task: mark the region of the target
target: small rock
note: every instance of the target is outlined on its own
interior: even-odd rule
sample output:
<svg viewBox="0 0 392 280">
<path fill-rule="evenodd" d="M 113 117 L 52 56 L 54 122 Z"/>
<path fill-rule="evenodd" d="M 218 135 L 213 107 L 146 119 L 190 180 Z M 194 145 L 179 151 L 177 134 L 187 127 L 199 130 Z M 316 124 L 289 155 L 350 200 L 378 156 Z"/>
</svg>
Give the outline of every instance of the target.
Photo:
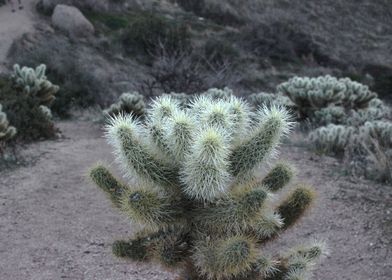
<svg viewBox="0 0 392 280">
<path fill-rule="evenodd" d="M 94 28 L 90 21 L 87 20 L 80 10 L 75 7 L 71 6 L 63 5 L 57 5 L 54 10 L 52 17 L 52 22 L 54 26 L 61 30 L 65 32 L 69 35 L 73 37 L 85 37 L 94 34 Z"/>
</svg>

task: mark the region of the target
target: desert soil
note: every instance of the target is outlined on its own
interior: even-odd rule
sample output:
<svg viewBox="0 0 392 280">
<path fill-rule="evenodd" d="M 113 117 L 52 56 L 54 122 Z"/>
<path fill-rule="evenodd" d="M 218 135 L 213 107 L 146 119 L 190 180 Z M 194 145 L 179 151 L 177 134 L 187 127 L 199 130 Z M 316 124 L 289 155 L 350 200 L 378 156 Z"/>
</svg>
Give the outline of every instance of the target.
<svg viewBox="0 0 392 280">
<path fill-rule="evenodd" d="M 0 198 L 0 260 L 1 279 L 27 279 L 31 280 L 76 279 L 150 280 L 155 279 L 174 279 L 175 274 L 166 272 L 154 264 L 132 263 L 115 258 L 111 253 L 111 243 L 116 239 L 129 237 L 134 230 L 127 219 L 113 209 L 104 195 L 87 178 L 88 169 L 98 161 L 106 163 L 116 170 L 110 148 L 102 136 L 102 129 L 97 125 L 87 121 L 73 120 L 57 124 L 63 132 L 64 138 L 53 141 L 44 141 L 27 146 L 24 155 L 32 160 L 29 165 L 1 171 Z M 392 188 L 357 178 L 353 181 L 342 173 L 340 165 L 332 158 L 314 156 L 300 144 L 284 144 L 281 150 L 281 157 L 295 164 L 298 170 L 298 182 L 302 181 L 314 186 L 318 193 L 318 198 L 313 208 L 297 226 L 282 234 L 280 239 L 263 250 L 273 255 L 275 248 L 281 250 L 313 238 L 322 239 L 327 242 L 330 253 L 314 271 L 314 279 L 386 280 L 392 277 L 392 238 Z"/>
</svg>

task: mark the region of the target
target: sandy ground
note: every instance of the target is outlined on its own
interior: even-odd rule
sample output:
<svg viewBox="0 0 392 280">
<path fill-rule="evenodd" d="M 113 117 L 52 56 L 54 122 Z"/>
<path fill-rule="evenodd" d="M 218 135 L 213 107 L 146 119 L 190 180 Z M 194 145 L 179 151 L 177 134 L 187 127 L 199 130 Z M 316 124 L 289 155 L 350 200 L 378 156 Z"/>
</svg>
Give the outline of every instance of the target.
<svg viewBox="0 0 392 280">
<path fill-rule="evenodd" d="M 111 208 L 109 201 L 86 177 L 87 169 L 97 161 L 112 163 L 111 151 L 103 138 L 101 129 L 96 125 L 83 121 L 67 121 L 59 124 L 66 138 L 60 140 L 40 142 L 27 147 L 26 153 L 35 160 L 31 165 L 1 172 L 0 190 L 0 262 L 1 279 L 28 279 L 32 280 L 61 279 L 112 279 L 118 280 L 133 279 L 137 280 L 174 279 L 175 275 L 162 271 L 160 267 L 151 264 L 131 263 L 112 257 L 110 244 L 117 238 L 125 238 L 132 233 L 132 228 L 127 220 Z M 317 203 L 300 224 L 282 235 L 280 239 L 267 247 L 264 251 L 272 251 L 276 247 L 283 249 L 316 237 L 326 240 L 330 249 L 330 254 L 314 272 L 314 279 L 386 280 L 392 278 L 392 217 L 392 188 L 361 180 L 354 183 L 340 173 L 341 168 L 332 158 L 319 158 L 306 151 L 304 147 L 288 145 L 283 147 L 282 156 L 297 165 L 299 172 L 299 179 L 315 186 L 319 194 Z"/>
<path fill-rule="evenodd" d="M 35 19 L 34 11 L 36 0 L 21 0 L 24 6 L 24 10 L 18 10 L 14 13 L 12 13 L 11 8 L 9 4 L 0 7 L 0 72 L 4 71 L 6 70 L 4 64 L 6 60 L 6 57 L 11 46 L 14 41 L 15 40 L 25 33 L 33 30 L 34 23 Z"/>
</svg>

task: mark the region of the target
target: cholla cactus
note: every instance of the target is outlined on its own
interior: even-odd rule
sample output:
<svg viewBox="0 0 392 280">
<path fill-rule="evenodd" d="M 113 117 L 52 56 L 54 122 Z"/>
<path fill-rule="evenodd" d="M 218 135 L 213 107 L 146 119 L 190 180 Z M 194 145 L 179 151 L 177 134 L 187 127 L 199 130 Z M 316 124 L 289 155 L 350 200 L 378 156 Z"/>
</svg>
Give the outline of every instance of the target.
<svg viewBox="0 0 392 280">
<path fill-rule="evenodd" d="M 374 99 L 377 98 L 377 94 L 369 90 L 368 86 L 362 84 L 354 81 L 348 78 L 343 78 L 345 79 L 339 79 L 339 82 L 344 84 L 346 89 L 345 91 L 345 95 L 343 101 L 343 102 L 347 108 L 353 108 L 357 109 L 364 108 L 368 107 L 370 102 Z"/>
<path fill-rule="evenodd" d="M 164 94 L 164 95 L 168 95 L 172 98 L 176 100 L 177 100 L 178 104 L 180 108 L 186 108 L 189 104 L 190 101 L 192 97 L 193 96 L 185 93 L 176 93 L 172 92 L 168 94 Z"/>
<path fill-rule="evenodd" d="M 356 128 L 348 126 L 330 124 L 319 128 L 313 131 L 309 134 L 309 140 L 315 145 L 316 149 L 324 153 L 329 153 L 342 154 L 349 143 L 356 140 Z"/>
<path fill-rule="evenodd" d="M 321 108 L 325 108 L 332 104 L 339 104 L 345 97 L 346 86 L 335 78 L 328 75 L 316 78 L 303 77 L 305 78 L 295 77 L 284 83 L 280 84 L 277 88 L 278 92 L 288 96 L 295 105 L 301 114 L 301 116 L 309 116 L 309 113 Z"/>
<path fill-rule="evenodd" d="M 15 127 L 9 126 L 9 124 L 6 113 L 2 112 L 2 106 L 0 103 L 0 142 L 4 142 L 9 140 L 13 138 L 16 134 L 16 132 L 17 132 Z"/>
<path fill-rule="evenodd" d="M 246 103 L 232 96 L 226 100 L 202 96 L 195 98 L 186 109 L 180 109 L 177 101 L 169 96 L 162 96 L 154 101 L 143 123 L 129 116 L 116 116 L 107 127 L 106 135 L 115 152 L 118 161 L 127 176 L 136 180 L 132 187 L 120 182 L 101 164 L 90 171 L 91 178 L 113 203 L 135 223 L 144 225 L 145 229 L 135 235 L 132 239 L 118 241 L 113 244 L 113 252 L 117 256 L 137 261 L 155 260 L 167 267 L 179 267 L 183 269 L 183 279 L 201 280 L 206 279 L 285 279 L 289 280 L 304 279 L 307 272 L 324 251 L 322 244 L 314 243 L 305 247 L 300 247 L 278 258 L 272 258 L 259 250 L 260 246 L 275 237 L 282 231 L 293 225 L 311 205 L 314 196 L 312 188 L 299 185 L 275 208 L 271 203 L 271 196 L 286 187 L 294 174 L 290 165 L 280 163 L 273 167 L 263 179 L 255 177 L 256 169 L 273 155 L 280 141 L 290 130 L 292 124 L 286 111 L 280 107 L 262 108 L 256 113 L 256 120 L 251 122 L 250 111 Z"/>
<path fill-rule="evenodd" d="M 51 112 L 50 108 L 47 107 L 43 105 L 40 105 L 39 108 L 40 110 L 48 121 L 51 121 L 53 118 L 52 112 Z"/>
<path fill-rule="evenodd" d="M 213 99 L 222 99 L 226 100 L 230 99 L 233 95 L 233 90 L 227 87 L 226 87 L 223 89 L 212 88 L 201 94 L 207 97 L 209 97 Z"/>
<path fill-rule="evenodd" d="M 364 122 L 382 118 L 387 114 L 386 109 L 384 112 L 382 101 L 377 98 L 377 94 L 370 91 L 368 87 L 357 82 L 353 81 L 348 78 L 338 79 L 327 75 L 316 78 L 302 78 L 296 77 L 278 86 L 278 92 L 289 97 L 295 105 L 295 109 L 299 112 L 301 118 L 309 118 L 311 121 L 321 125 L 330 123 L 339 124 L 352 124 L 358 122 L 364 123 Z"/>
<path fill-rule="evenodd" d="M 261 92 L 259 93 L 255 93 L 248 96 L 248 100 L 251 105 L 256 108 L 260 108 L 266 105 L 272 106 L 270 105 L 281 106 L 287 108 L 292 108 L 294 105 L 289 98 L 280 94 L 278 94 Z"/>
<path fill-rule="evenodd" d="M 363 141 L 367 141 L 368 143 L 372 139 L 376 140 L 381 146 L 388 148 L 392 148 L 392 123 L 389 121 L 376 121 L 372 122 L 367 122 L 362 126 L 360 127 L 359 132 L 360 137 Z"/>
<path fill-rule="evenodd" d="M 13 81 L 15 87 L 21 90 L 25 93 L 33 97 L 38 99 L 40 105 L 49 106 L 51 105 L 55 98 L 55 95 L 59 89 L 58 85 L 54 85 L 45 77 L 46 67 L 43 63 L 35 69 L 27 67 L 20 67 L 17 63 L 14 66 L 14 72 L 12 76 Z"/>
<path fill-rule="evenodd" d="M 146 105 L 145 104 L 143 95 L 142 95 L 137 92 L 133 92 L 131 93 L 123 93 L 120 97 L 118 102 L 113 104 L 107 109 L 103 111 L 104 115 L 113 116 L 120 114 L 128 114 L 132 113 L 135 116 L 139 117 L 144 116 L 145 110 Z"/>
<path fill-rule="evenodd" d="M 340 106 L 328 106 L 330 107 L 323 108 L 319 110 L 314 112 L 314 116 L 311 119 L 312 122 L 320 125 L 337 124 L 343 124 L 347 122 L 347 113 L 346 113 L 344 108 Z"/>
</svg>

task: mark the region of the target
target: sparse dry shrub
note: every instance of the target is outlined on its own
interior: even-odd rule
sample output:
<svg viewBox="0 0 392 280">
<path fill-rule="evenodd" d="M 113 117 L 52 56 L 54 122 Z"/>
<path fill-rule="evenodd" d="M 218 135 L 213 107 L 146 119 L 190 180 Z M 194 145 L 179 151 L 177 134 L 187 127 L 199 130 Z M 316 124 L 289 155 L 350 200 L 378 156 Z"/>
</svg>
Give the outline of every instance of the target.
<svg viewBox="0 0 392 280">
<path fill-rule="evenodd" d="M 141 53 L 148 56 L 153 55 L 160 50 L 160 46 L 161 44 L 165 45 L 165 50 L 170 53 L 176 52 L 181 49 L 185 49 L 188 47 L 190 35 L 187 26 L 174 20 L 169 20 L 166 18 L 157 14 L 146 12 L 140 12 L 139 14 L 134 16 L 122 36 L 123 45 L 126 51 L 131 54 L 139 54 Z"/>
<path fill-rule="evenodd" d="M 285 20 L 268 22 L 260 22 L 256 20 L 244 27 L 241 33 L 244 48 L 260 58 L 268 58 L 274 61 L 283 62 L 298 62 L 307 57 L 311 57 L 317 62 L 321 64 L 328 62 L 328 58 L 322 53 L 319 47 L 310 35 L 300 29 L 299 25 L 294 22 Z"/>
<path fill-rule="evenodd" d="M 195 50 L 179 50 L 173 53 L 166 50 L 166 46 L 160 45 L 160 51 L 154 57 L 150 73 L 150 78 L 143 81 L 138 85 L 139 91 L 145 96 L 154 96 L 161 92 L 169 93 L 176 92 L 191 94 L 203 92 L 210 88 L 216 87 L 219 88 L 235 84 L 238 78 L 238 74 L 231 63 L 226 61 L 221 64 L 211 64 L 205 57 L 201 55 Z"/>
</svg>

